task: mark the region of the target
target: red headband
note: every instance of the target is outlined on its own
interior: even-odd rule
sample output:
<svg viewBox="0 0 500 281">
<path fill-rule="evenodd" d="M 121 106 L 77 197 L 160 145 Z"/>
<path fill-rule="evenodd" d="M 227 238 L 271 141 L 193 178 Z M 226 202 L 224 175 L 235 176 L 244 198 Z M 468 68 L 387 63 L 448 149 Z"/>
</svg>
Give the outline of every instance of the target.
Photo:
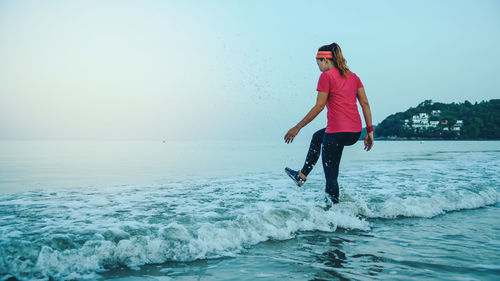
<svg viewBox="0 0 500 281">
<path fill-rule="evenodd" d="M 332 53 L 331 51 L 318 51 L 317 56 L 316 54 L 316 59 L 327 58 L 327 59 L 331 59 L 333 58 Z"/>
</svg>

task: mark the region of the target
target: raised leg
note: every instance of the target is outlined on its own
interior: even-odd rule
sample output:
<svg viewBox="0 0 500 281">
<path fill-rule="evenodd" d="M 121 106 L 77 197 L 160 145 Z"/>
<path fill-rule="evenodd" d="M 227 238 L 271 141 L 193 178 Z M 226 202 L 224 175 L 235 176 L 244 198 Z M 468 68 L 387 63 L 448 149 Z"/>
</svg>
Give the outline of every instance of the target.
<svg viewBox="0 0 500 281">
<path fill-rule="evenodd" d="M 306 176 L 310 173 L 314 166 L 317 162 L 319 158 L 321 151 L 321 146 L 325 132 L 326 128 L 322 128 L 324 129 L 319 130 L 313 134 L 310 145 L 304 165 L 300 172 Z"/>
</svg>

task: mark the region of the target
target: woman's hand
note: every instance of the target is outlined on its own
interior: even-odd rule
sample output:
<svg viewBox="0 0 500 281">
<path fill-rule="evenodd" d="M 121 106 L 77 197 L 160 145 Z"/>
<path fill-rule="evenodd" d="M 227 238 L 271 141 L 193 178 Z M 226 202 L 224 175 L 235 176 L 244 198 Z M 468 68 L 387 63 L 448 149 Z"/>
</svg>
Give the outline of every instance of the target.
<svg viewBox="0 0 500 281">
<path fill-rule="evenodd" d="M 373 131 L 371 132 L 369 132 L 365 135 L 364 142 L 365 147 L 363 148 L 367 151 L 368 151 L 372 148 L 374 141 L 373 135 Z"/>
<path fill-rule="evenodd" d="M 298 126 L 294 126 L 296 127 L 291 128 L 287 133 L 284 138 L 286 143 L 291 143 L 297 134 L 299 133 L 300 129 Z"/>
</svg>

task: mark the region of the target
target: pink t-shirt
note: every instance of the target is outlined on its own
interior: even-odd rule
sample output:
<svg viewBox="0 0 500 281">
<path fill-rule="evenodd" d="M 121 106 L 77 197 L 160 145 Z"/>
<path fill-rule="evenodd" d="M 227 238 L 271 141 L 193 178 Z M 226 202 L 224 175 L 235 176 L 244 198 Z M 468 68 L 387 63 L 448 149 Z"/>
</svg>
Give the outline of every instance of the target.
<svg viewBox="0 0 500 281">
<path fill-rule="evenodd" d="M 358 132 L 362 131 L 362 124 L 357 105 L 357 89 L 363 87 L 363 85 L 358 76 L 354 72 L 349 72 L 347 78 L 342 77 L 338 69 L 334 67 L 330 70 L 326 71 L 321 74 L 318 82 L 317 91 L 325 92 L 329 94 L 326 102 L 327 110 L 327 122 L 326 133 L 347 132 Z"/>
</svg>

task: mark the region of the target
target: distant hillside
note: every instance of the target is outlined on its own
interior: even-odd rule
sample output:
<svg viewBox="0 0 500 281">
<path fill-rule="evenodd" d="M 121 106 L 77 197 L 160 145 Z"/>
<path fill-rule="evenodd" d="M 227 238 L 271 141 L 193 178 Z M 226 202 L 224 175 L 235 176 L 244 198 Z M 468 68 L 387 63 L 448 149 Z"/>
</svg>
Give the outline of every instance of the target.
<svg viewBox="0 0 500 281">
<path fill-rule="evenodd" d="M 408 109 L 404 112 L 399 112 L 389 116 L 376 126 L 375 135 L 377 138 L 398 139 L 419 139 L 423 138 L 440 139 L 500 139 L 500 99 L 493 99 L 491 100 L 473 104 L 469 102 L 445 104 L 446 103 L 433 103 L 432 100 L 427 100 L 419 104 L 417 107 Z"/>
</svg>

